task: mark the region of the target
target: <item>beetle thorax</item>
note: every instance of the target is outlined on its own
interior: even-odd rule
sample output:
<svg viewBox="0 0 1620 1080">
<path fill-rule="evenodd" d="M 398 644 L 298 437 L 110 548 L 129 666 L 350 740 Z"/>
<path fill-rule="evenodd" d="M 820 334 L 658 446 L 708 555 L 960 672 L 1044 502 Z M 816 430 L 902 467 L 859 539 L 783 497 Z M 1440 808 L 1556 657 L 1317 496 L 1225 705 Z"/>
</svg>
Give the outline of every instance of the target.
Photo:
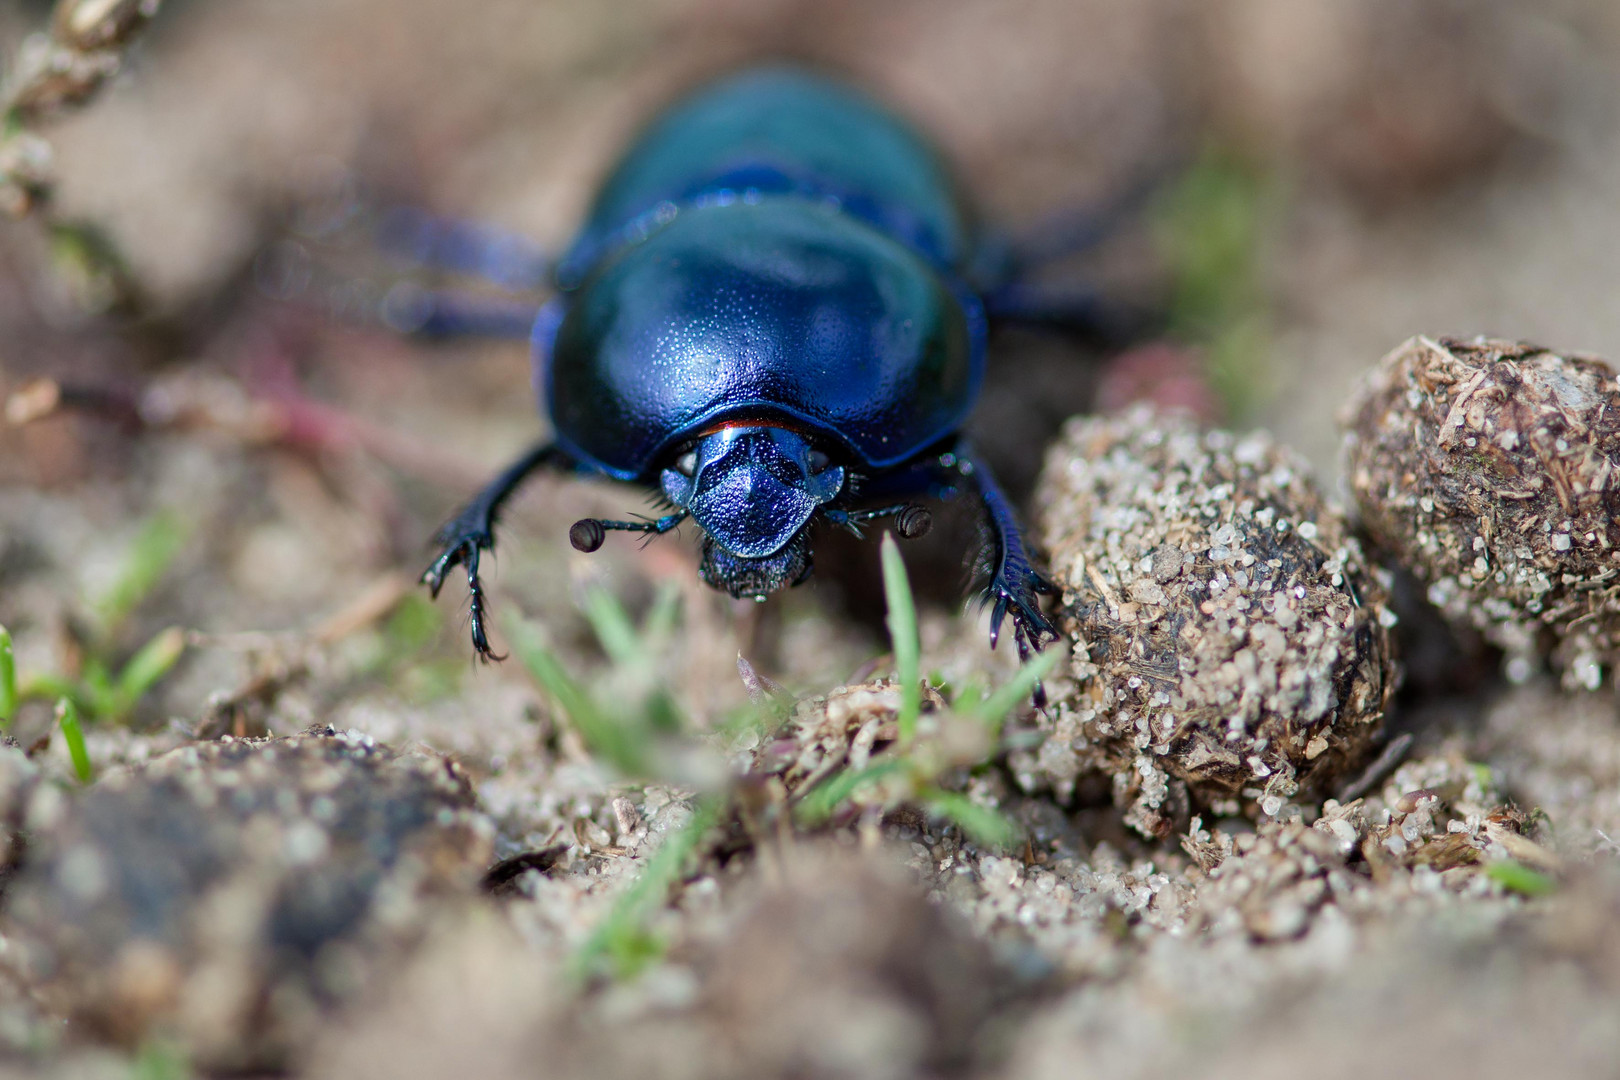
<svg viewBox="0 0 1620 1080">
<path fill-rule="evenodd" d="M 673 503 L 686 510 L 705 532 L 704 577 L 713 586 L 738 596 L 761 596 L 809 574 L 809 556 L 803 533 L 816 511 L 839 495 L 845 483 L 845 468 L 834 465 L 804 437 L 785 428 L 768 425 L 734 425 L 704 434 L 661 475 L 661 487 Z"/>
</svg>

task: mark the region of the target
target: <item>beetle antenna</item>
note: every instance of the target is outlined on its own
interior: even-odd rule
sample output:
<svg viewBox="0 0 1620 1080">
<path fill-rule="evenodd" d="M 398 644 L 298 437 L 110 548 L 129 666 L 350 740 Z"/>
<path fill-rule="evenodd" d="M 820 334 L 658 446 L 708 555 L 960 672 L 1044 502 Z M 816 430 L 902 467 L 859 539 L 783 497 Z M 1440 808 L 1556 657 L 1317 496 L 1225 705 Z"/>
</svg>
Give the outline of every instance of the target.
<svg viewBox="0 0 1620 1080">
<path fill-rule="evenodd" d="M 570 543 L 577 550 L 588 553 L 598 550 L 603 544 L 607 531 L 626 531 L 646 534 L 648 540 L 655 536 L 667 533 L 681 523 L 688 515 L 688 511 L 683 510 L 657 519 L 644 519 L 634 522 L 587 518 L 576 521 L 569 530 Z"/>
<path fill-rule="evenodd" d="M 824 513 L 834 524 L 846 527 L 857 536 L 862 536 L 861 525 L 886 517 L 893 517 L 895 530 L 900 539 L 908 540 L 920 538 L 928 533 L 932 526 L 932 514 L 925 506 L 907 503 L 867 510 L 855 511 L 829 510 Z"/>
</svg>

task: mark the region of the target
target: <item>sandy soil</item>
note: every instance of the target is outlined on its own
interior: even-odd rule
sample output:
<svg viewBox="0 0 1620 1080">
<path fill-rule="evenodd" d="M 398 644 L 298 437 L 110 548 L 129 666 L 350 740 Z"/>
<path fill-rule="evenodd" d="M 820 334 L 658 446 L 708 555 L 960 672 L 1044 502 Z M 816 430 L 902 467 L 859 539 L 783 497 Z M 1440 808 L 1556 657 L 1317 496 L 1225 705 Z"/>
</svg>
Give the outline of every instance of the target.
<svg viewBox="0 0 1620 1080">
<path fill-rule="evenodd" d="M 405 342 L 373 325 L 371 300 L 410 271 L 327 225 L 352 189 L 510 228 L 552 250 L 566 242 L 596 179 L 648 111 L 705 75 L 767 56 L 842 70 L 917 120 L 940 144 L 988 221 L 1013 227 L 1104 198 L 1149 168 L 1221 148 L 1258 176 L 1256 295 L 1243 303 L 1239 428 L 1267 427 L 1337 491 L 1338 410 L 1361 372 L 1412 333 L 1487 333 L 1620 358 L 1617 67 L 1620 21 L 1604 1 L 1511 2 L 1080 0 L 846 2 L 651 0 L 605 5 L 488 0 L 170 0 L 119 76 L 88 107 L 37 128 L 54 145 L 58 192 L 48 220 L 101 228 L 129 268 L 123 283 L 30 220 L 0 231 L 0 394 L 45 375 L 97 399 L 0 432 L 0 611 L 24 676 L 118 667 L 168 626 L 186 632 L 180 663 L 118 718 L 86 718 L 96 786 L 81 791 L 47 700 L 24 704 L 0 761 L 5 832 L 0 1075 L 167 1076 L 235 1070 L 313 1076 L 1156 1076 L 1613 1074 L 1617 1046 L 1620 728 L 1613 686 L 1567 695 L 1543 672 L 1509 684 L 1495 655 L 1395 593 L 1406 680 L 1384 725 L 1397 754 L 1302 800 L 1181 819 L 1154 842 L 1128 829 L 1104 774 L 1062 788 L 1032 781 L 933 698 L 923 726 L 938 784 L 1015 821 L 1026 839 L 1006 849 L 974 842 L 903 788 L 872 788 L 825 823 L 807 824 L 784 809 L 840 763 L 862 764 L 897 738 L 882 616 L 876 543 L 828 546 L 814 587 L 741 609 L 698 583 L 690 537 L 579 555 L 563 539 L 576 517 L 638 512 L 640 496 L 601 485 L 539 479 L 512 505 L 492 578 L 503 641 L 521 614 L 577 680 L 608 702 L 664 688 L 693 730 L 650 751 L 653 780 L 616 776 L 521 664 L 473 665 L 458 584 L 431 606 L 413 588 L 433 528 L 484 476 L 541 433 L 521 345 Z M 1063 337 L 1008 330 L 973 429 L 1018 492 L 1032 491 L 1047 443 L 1119 364 Z M 960 604 L 971 522 L 942 513 L 934 535 L 905 549 L 922 604 L 923 672 L 950 688 L 1007 679 L 1013 658 L 984 649 L 985 618 Z M 634 976 L 579 975 L 582 951 L 718 784 L 733 795 L 663 903 L 646 907 Z M 1052 269 L 1147 305 L 1165 299 L 1167 266 L 1151 224 L 1130 222 L 1099 253 Z M 672 597 L 679 615 L 646 671 L 610 664 L 581 606 L 602 585 L 639 621 Z M 799 702 L 781 729 L 753 735 L 729 724 L 749 700 L 739 653 Z M 178 552 L 127 611 L 109 597 L 145 536 L 171 536 Z M 0 16 L 7 51 L 47 15 L 34 3 Z M 290 241 L 319 272 L 282 299 Z M 1025 709 L 1008 728 L 1026 753 L 1045 729 Z"/>
</svg>

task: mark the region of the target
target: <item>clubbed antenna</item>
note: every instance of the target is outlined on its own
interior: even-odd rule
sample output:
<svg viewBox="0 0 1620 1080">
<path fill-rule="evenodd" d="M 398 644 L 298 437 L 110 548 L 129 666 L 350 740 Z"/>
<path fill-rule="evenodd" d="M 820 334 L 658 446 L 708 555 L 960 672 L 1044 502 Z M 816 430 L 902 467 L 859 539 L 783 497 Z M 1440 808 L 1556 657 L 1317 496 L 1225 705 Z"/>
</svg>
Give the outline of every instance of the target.
<svg viewBox="0 0 1620 1080">
<path fill-rule="evenodd" d="M 685 510 L 659 518 L 632 522 L 587 518 L 576 521 L 569 530 L 569 541 L 575 549 L 585 553 L 593 552 L 601 548 L 608 530 L 635 532 L 646 534 L 650 536 L 661 535 L 673 529 L 689 515 Z"/>
<path fill-rule="evenodd" d="M 860 536 L 860 526 L 887 517 L 893 517 L 895 533 L 903 540 L 914 540 L 926 535 L 932 528 L 932 514 L 927 508 L 916 504 L 896 504 L 886 507 L 857 511 L 832 510 L 826 512 L 826 517 L 835 524 L 844 526 Z"/>
</svg>

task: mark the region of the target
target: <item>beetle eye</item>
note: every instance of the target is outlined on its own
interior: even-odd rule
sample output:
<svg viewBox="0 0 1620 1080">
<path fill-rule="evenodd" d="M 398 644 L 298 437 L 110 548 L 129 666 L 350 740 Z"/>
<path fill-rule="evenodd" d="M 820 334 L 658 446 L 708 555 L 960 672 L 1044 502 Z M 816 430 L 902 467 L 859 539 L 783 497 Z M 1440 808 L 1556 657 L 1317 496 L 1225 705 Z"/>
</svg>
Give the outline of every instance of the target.
<svg viewBox="0 0 1620 1080">
<path fill-rule="evenodd" d="M 829 456 L 818 450 L 811 450 L 808 456 L 808 463 L 813 476 L 826 470 L 831 463 Z"/>
<path fill-rule="evenodd" d="M 680 474 L 687 477 L 693 476 L 697 462 L 697 455 L 695 449 L 681 454 L 675 461 L 673 467 Z"/>
</svg>

